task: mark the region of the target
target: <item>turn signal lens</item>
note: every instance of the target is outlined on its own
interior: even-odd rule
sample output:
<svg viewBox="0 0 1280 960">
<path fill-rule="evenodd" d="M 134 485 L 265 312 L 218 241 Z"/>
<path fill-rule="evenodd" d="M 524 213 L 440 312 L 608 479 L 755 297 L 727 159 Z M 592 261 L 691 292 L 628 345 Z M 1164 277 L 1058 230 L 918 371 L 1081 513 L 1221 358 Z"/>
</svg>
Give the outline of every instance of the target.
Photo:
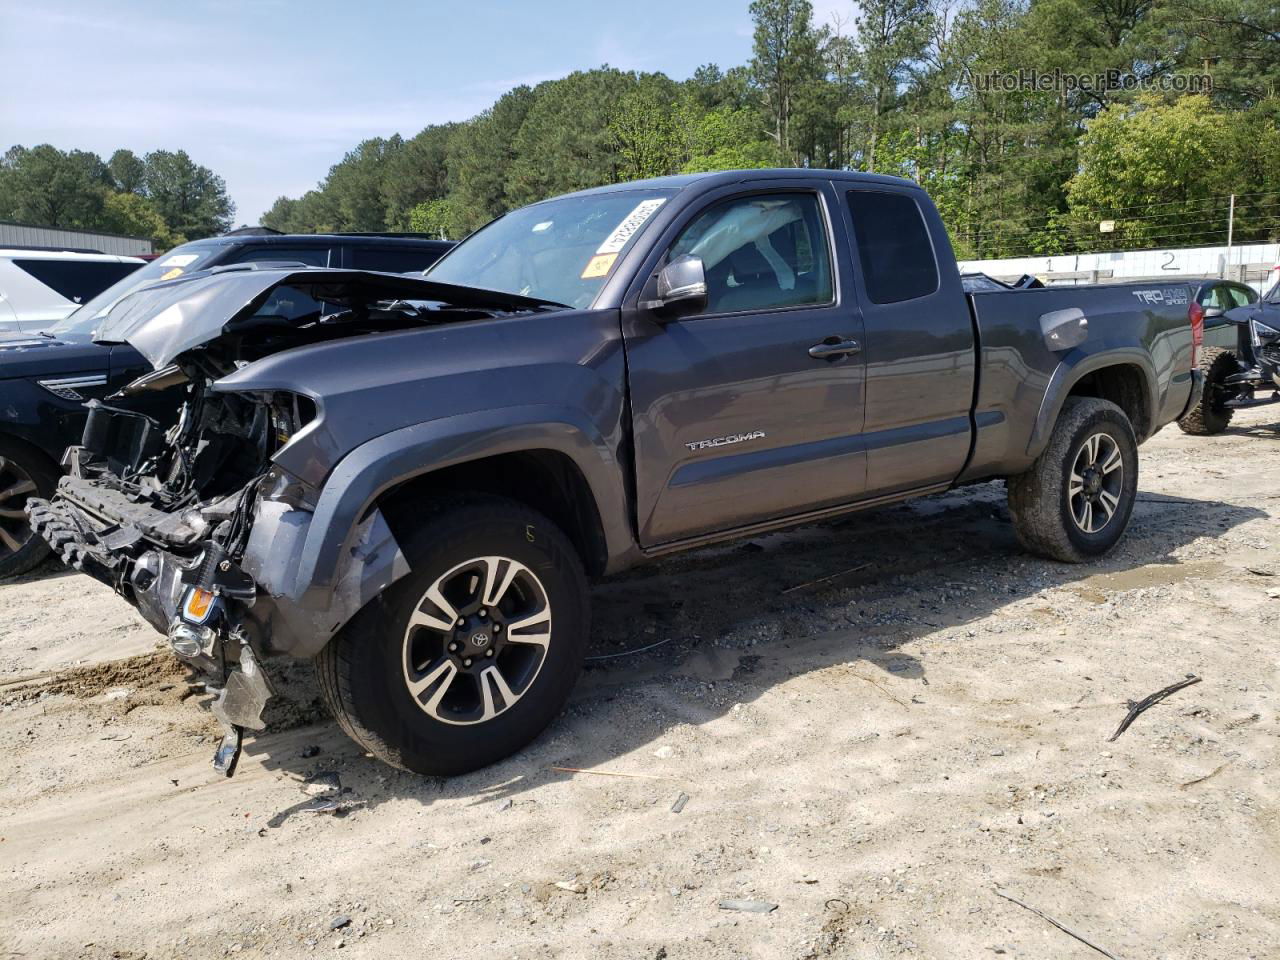
<svg viewBox="0 0 1280 960">
<path fill-rule="evenodd" d="M 183 618 L 189 622 L 202 623 L 209 617 L 215 598 L 213 594 L 205 590 L 196 588 L 189 591 L 183 607 Z"/>
</svg>

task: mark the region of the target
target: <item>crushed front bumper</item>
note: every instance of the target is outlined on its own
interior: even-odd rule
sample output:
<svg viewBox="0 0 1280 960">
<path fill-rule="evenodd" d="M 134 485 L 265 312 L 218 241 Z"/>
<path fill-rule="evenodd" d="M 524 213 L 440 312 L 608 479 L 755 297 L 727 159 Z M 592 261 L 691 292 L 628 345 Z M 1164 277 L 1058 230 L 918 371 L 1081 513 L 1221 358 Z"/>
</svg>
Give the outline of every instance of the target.
<svg viewBox="0 0 1280 960">
<path fill-rule="evenodd" d="M 254 582 L 211 541 L 193 542 L 194 554 L 186 556 L 159 547 L 161 528 L 180 544 L 194 539 L 178 518 L 130 501 L 125 495 L 110 489 L 98 489 L 86 481 L 66 478 L 53 501 L 30 500 L 27 509 L 32 528 L 49 543 L 65 563 L 100 580 L 130 601 L 152 625 L 168 636 L 173 652 L 205 678 L 215 698 L 210 710 L 223 726 L 224 736 L 214 756 L 214 767 L 229 777 L 233 774 L 241 751 L 244 729 L 264 730 L 263 710 L 274 691 L 243 624 L 242 610 L 252 606 L 257 596 Z"/>
<path fill-rule="evenodd" d="M 349 537 L 332 591 L 316 591 L 297 581 L 298 557 L 308 539 L 313 515 L 309 509 L 271 498 L 272 485 L 265 482 L 252 506 L 252 521 L 241 557 L 225 554 L 216 535 L 226 515 L 224 506 L 214 502 L 171 513 L 156 508 L 108 483 L 82 476 L 72 456 L 72 474 L 62 479 L 52 500 L 30 500 L 26 506 L 32 527 L 68 565 L 97 578 L 134 605 L 146 620 L 167 637 L 175 655 L 204 675 L 217 696 L 212 710 L 227 731 L 214 764 L 228 775 L 233 771 L 244 729 L 264 730 L 262 711 L 272 691 L 261 660 L 276 654 L 310 658 L 320 651 L 359 609 L 408 572 L 408 565 L 380 510 L 370 510 Z"/>
</svg>

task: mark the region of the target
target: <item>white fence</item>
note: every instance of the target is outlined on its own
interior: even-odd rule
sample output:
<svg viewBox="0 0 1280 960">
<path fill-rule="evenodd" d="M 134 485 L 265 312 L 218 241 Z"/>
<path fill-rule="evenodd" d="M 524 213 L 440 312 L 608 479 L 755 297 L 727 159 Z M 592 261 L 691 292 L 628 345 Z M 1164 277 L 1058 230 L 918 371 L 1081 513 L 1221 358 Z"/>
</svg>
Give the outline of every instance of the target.
<svg viewBox="0 0 1280 960">
<path fill-rule="evenodd" d="M 1048 285 L 1091 283 L 1109 280 L 1136 280 L 1183 277 L 1218 277 L 1239 280 L 1262 292 L 1280 277 L 1280 243 L 1235 245 L 1229 250 L 1224 246 L 1166 250 L 1151 250 L 1002 259 L 960 261 L 961 272 L 981 272 L 1000 279 L 1012 280 L 1027 274 L 1035 275 Z"/>
</svg>

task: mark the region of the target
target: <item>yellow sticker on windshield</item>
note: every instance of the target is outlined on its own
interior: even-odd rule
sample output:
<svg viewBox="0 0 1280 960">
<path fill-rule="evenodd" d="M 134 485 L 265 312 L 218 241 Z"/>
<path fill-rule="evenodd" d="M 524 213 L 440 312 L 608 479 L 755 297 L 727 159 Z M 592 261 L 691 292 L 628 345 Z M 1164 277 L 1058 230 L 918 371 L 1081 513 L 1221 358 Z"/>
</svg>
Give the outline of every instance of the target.
<svg viewBox="0 0 1280 960">
<path fill-rule="evenodd" d="M 162 275 L 159 279 L 162 281 L 175 278 L 182 275 L 185 271 L 180 267 L 174 267 Z"/>
<path fill-rule="evenodd" d="M 602 277 L 607 274 L 617 257 L 617 253 L 608 253 L 593 256 L 580 275 L 582 279 Z"/>
</svg>

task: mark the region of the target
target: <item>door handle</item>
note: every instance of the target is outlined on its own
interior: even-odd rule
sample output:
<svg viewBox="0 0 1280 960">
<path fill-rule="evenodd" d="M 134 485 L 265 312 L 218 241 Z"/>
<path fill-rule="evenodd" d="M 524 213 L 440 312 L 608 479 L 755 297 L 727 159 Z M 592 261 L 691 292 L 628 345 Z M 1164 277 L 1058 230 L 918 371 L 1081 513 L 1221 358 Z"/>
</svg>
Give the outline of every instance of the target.
<svg viewBox="0 0 1280 960">
<path fill-rule="evenodd" d="M 811 358 L 818 359 L 833 359 L 861 352 L 861 345 L 854 339 L 843 339 L 833 336 L 825 339 L 821 343 L 811 346 L 808 351 Z"/>
</svg>

